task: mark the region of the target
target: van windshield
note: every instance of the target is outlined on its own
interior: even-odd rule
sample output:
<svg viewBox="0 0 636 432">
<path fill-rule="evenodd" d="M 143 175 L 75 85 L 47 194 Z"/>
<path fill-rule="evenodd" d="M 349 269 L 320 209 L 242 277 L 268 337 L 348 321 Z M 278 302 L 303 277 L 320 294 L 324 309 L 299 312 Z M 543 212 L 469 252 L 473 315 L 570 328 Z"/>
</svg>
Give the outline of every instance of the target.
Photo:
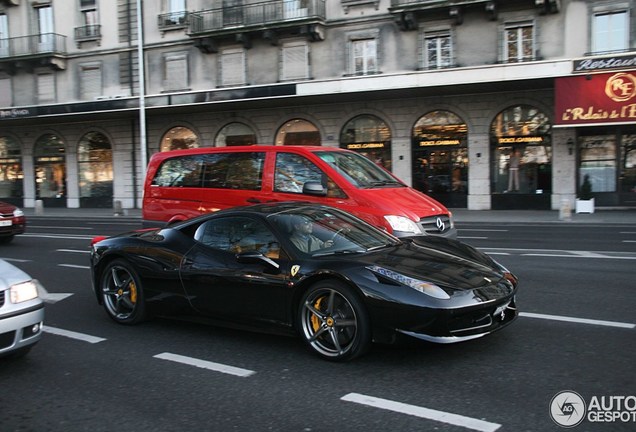
<svg viewBox="0 0 636 432">
<path fill-rule="evenodd" d="M 319 151 L 315 154 L 331 166 L 356 187 L 363 188 L 368 188 L 406 186 L 383 169 L 365 157 L 356 153 Z"/>
</svg>

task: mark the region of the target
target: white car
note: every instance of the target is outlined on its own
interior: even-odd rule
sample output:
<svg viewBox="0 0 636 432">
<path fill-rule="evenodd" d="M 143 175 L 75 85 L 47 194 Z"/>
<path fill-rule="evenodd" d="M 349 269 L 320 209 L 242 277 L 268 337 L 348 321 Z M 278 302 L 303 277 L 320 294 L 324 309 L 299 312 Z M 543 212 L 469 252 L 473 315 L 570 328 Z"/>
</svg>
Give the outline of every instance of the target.
<svg viewBox="0 0 636 432">
<path fill-rule="evenodd" d="M 10 356 L 17 357 L 24 355 L 41 339 L 44 317 L 44 302 L 40 294 L 46 292 L 39 282 L 21 270 L 0 258 L 0 357 Z"/>
</svg>

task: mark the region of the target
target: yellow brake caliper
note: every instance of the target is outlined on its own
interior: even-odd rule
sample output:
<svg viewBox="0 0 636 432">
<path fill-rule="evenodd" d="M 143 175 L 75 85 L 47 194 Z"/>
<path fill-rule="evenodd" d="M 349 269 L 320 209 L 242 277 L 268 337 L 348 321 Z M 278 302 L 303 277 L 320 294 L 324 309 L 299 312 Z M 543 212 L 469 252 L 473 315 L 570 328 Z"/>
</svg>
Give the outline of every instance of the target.
<svg viewBox="0 0 636 432">
<path fill-rule="evenodd" d="M 132 280 L 129 284 L 130 292 L 130 301 L 134 304 L 136 304 L 137 298 L 137 292 L 136 285 Z"/>
<path fill-rule="evenodd" d="M 313 314 L 311 318 L 311 322 L 314 332 L 316 332 L 320 329 L 321 325 L 321 323 L 319 317 L 315 314 Z M 314 303 L 314 307 L 316 310 L 320 310 L 320 306 L 324 298 L 325 297 L 321 297 Z"/>
</svg>

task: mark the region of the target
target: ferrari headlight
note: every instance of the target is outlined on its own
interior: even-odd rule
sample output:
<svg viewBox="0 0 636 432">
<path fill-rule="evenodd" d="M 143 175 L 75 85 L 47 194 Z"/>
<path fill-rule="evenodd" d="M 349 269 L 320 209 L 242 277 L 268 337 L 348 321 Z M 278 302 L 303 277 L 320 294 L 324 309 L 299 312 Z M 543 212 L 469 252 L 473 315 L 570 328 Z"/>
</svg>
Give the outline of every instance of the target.
<svg viewBox="0 0 636 432">
<path fill-rule="evenodd" d="M 409 277 L 397 272 L 377 266 L 368 266 L 367 269 L 373 272 L 407 286 L 432 297 L 439 299 L 450 299 L 450 296 L 440 287 L 433 283 Z"/>
<path fill-rule="evenodd" d="M 390 225 L 393 231 L 407 232 L 410 233 L 419 234 L 420 230 L 417 224 L 410 219 L 406 217 L 393 215 L 385 215 L 384 217 Z"/>
<path fill-rule="evenodd" d="M 10 301 L 15 304 L 23 302 L 34 299 L 38 297 L 38 293 L 37 286 L 32 280 L 27 282 L 21 283 L 14 285 L 10 287 Z"/>
</svg>

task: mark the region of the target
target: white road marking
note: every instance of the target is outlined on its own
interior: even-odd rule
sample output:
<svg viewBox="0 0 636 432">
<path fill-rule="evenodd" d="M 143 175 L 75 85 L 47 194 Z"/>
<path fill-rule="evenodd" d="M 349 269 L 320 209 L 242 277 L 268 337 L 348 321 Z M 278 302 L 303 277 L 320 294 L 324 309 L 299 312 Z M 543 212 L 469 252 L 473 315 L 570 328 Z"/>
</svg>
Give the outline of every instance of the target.
<svg viewBox="0 0 636 432">
<path fill-rule="evenodd" d="M 0 259 L 10 262 L 22 263 L 31 262 L 31 260 L 20 259 L 3 257 Z"/>
<path fill-rule="evenodd" d="M 460 228 L 459 231 L 461 232 L 468 231 L 487 232 L 509 232 L 509 230 L 505 229 L 478 229 L 464 228 Z"/>
<path fill-rule="evenodd" d="M 489 238 L 487 237 L 483 237 L 465 236 L 458 236 L 458 239 L 467 240 L 465 239 L 478 240 L 486 240 Z"/>
<path fill-rule="evenodd" d="M 505 253 L 511 254 L 515 254 L 519 256 L 540 257 L 554 257 L 571 258 L 604 259 L 631 260 L 636 260 L 636 252 L 608 251 L 590 251 L 568 250 L 534 249 L 508 248 L 500 248 L 480 247 L 479 250 L 489 255 Z"/>
<path fill-rule="evenodd" d="M 73 293 L 48 293 L 48 292 L 40 297 L 47 303 L 49 303 L 53 304 L 63 300 L 73 295 Z"/>
<path fill-rule="evenodd" d="M 69 264 L 58 264 L 58 266 L 63 267 L 69 268 L 84 269 L 90 269 L 90 266 L 77 265 Z"/>
<path fill-rule="evenodd" d="M 581 324 L 586 324 L 612 327 L 632 329 L 636 328 L 636 324 L 619 322 L 611 321 L 597 320 L 564 316 L 541 314 L 524 312 L 520 312 L 520 316 L 531 318 L 559 321 L 576 323 Z"/>
<path fill-rule="evenodd" d="M 72 235 L 68 235 L 58 234 L 60 235 L 52 234 L 21 234 L 20 237 L 44 238 L 58 239 L 77 240 L 91 240 L 96 236 L 86 236 Z"/>
<path fill-rule="evenodd" d="M 502 425 L 455 414 L 402 403 L 393 401 L 355 393 L 351 393 L 342 397 L 341 400 L 347 401 L 378 408 L 423 418 L 466 428 L 477 431 L 488 432 L 493 432 L 500 428 Z"/>
<path fill-rule="evenodd" d="M 29 228 L 46 229 L 62 229 L 83 230 L 90 230 L 94 228 L 87 227 L 83 227 L 67 226 L 69 227 L 63 226 L 39 226 L 29 225 Z"/>
<path fill-rule="evenodd" d="M 76 253 L 80 253 L 89 254 L 90 252 L 90 250 L 83 250 L 65 249 L 58 249 L 55 251 L 59 252 Z"/>
<path fill-rule="evenodd" d="M 71 331 L 47 326 L 43 326 L 43 331 L 60 336 L 62 336 L 86 342 L 93 344 L 101 342 L 106 340 L 106 339 L 98 337 L 76 332 Z"/>
<path fill-rule="evenodd" d="M 153 356 L 156 358 L 180 363 L 210 370 L 240 377 L 247 377 L 257 373 L 254 371 L 244 369 L 222 364 L 179 355 L 166 352 Z"/>
</svg>

